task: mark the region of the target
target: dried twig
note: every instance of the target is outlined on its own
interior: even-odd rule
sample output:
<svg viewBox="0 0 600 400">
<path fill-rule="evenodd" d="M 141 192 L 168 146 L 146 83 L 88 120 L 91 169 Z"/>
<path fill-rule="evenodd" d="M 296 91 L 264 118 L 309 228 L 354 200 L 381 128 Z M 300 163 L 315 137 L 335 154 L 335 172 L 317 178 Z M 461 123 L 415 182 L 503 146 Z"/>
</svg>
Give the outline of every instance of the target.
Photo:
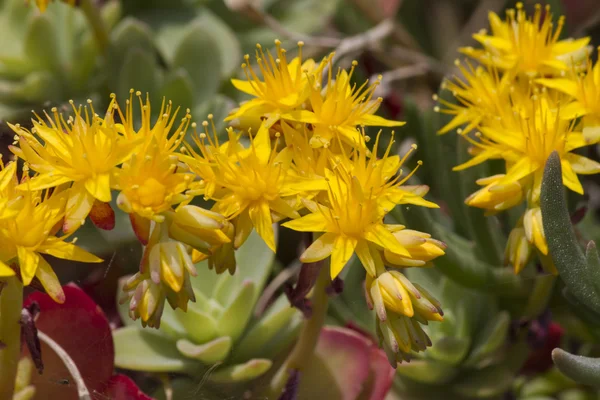
<svg viewBox="0 0 600 400">
<path fill-rule="evenodd" d="M 385 72 L 381 75 L 381 84 L 377 88 L 373 96 L 376 97 L 386 97 L 391 89 L 392 83 L 396 81 L 402 80 L 418 76 L 425 75 L 429 70 L 427 63 L 419 63 L 411 65 L 404 66 Z M 373 76 L 370 81 L 375 81 L 376 76 Z"/>
<path fill-rule="evenodd" d="M 50 347 L 58 356 L 63 362 L 73 379 L 77 387 L 78 397 L 81 400 L 90 400 L 92 399 L 89 391 L 75 363 L 66 351 L 61 346 L 48 336 L 39 330 L 38 335 L 39 339 Z"/>
<path fill-rule="evenodd" d="M 298 274 L 303 263 L 297 261 L 280 272 L 266 287 L 257 302 L 255 307 L 254 314 L 257 317 L 261 316 L 266 309 L 269 303 L 279 288 L 285 284 L 290 279 Z"/>
<path fill-rule="evenodd" d="M 428 69 L 432 72 L 442 77 L 446 76 L 451 71 L 451 67 L 430 56 L 424 54 L 419 51 L 397 46 L 390 49 L 385 53 L 390 57 L 395 58 L 400 61 L 407 62 L 414 64 L 426 64 Z"/>
</svg>

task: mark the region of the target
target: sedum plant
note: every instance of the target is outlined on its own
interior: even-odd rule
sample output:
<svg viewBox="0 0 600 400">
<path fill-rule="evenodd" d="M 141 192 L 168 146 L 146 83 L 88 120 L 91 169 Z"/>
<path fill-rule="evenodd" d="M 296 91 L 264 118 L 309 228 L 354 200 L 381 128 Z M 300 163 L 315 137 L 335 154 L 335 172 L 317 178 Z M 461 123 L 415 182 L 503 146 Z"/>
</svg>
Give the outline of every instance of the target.
<svg viewBox="0 0 600 400">
<path fill-rule="evenodd" d="M 207 261 L 200 262 L 196 267 L 209 273 L 190 279 L 196 302 L 191 304 L 186 312 L 168 309 L 163 313 L 159 330 L 151 331 L 130 320 L 127 304 L 119 310 L 126 326 L 115 331 L 116 365 L 121 368 L 141 371 L 162 372 L 181 372 L 199 379 L 206 373 L 215 393 L 231 393 L 231 384 L 239 384 L 258 378 L 267 372 L 297 335 L 301 322 L 301 314 L 296 308 L 291 308 L 285 296 L 281 295 L 260 315 L 256 315 L 255 306 L 275 263 L 274 254 L 256 234 L 252 234 L 236 253 L 238 269 L 235 275 L 223 274 L 217 275 L 207 270 Z"/>
</svg>

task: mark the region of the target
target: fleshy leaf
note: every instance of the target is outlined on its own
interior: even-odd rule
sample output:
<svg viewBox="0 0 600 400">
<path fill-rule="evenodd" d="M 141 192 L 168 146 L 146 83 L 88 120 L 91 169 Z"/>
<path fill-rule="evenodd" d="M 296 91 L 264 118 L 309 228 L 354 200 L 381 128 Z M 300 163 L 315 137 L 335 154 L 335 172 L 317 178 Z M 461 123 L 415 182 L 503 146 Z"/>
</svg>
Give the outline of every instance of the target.
<svg viewBox="0 0 600 400">
<path fill-rule="evenodd" d="M 180 321 L 186 332 L 188 337 L 197 343 L 205 343 L 217 337 L 217 333 L 218 323 L 213 317 L 197 308 L 195 304 L 190 304 L 186 313 L 179 309 L 175 310 L 174 313 L 178 320 Z"/>
<path fill-rule="evenodd" d="M 561 349 L 557 348 L 552 351 L 552 357 L 554 362 L 557 367 L 563 374 L 577 382 L 595 387 L 600 389 L 600 359 L 581 356 L 571 354 Z"/>
<path fill-rule="evenodd" d="M 231 366 L 220 369 L 211 375 L 209 379 L 216 382 L 220 382 L 224 383 L 229 382 L 241 382 L 251 380 L 256 378 L 268 371 L 272 364 L 271 360 L 265 359 L 252 359 L 245 363 Z"/>
<path fill-rule="evenodd" d="M 242 283 L 241 288 L 238 288 L 237 295 L 231 303 L 225 308 L 217 326 L 218 332 L 222 335 L 230 336 L 235 341 L 241 336 L 252 314 L 253 309 L 253 305 L 252 301 L 256 294 L 256 286 L 254 282 L 247 280 Z"/>
<path fill-rule="evenodd" d="M 91 298 L 75 285 L 71 284 L 63 286 L 66 301 L 62 304 L 58 304 L 47 295 L 40 292 L 34 292 L 27 297 L 24 302 L 24 308 L 35 302 L 39 304 L 40 312 L 36 320 L 36 327 L 47 335 L 66 351 L 76 364 L 90 391 L 100 391 L 104 383 L 109 379 L 113 372 L 113 359 L 115 352 L 108 320 L 100 308 Z M 70 374 L 58 356 L 47 346 L 43 343 L 42 351 L 45 368 L 45 375 L 33 374 L 33 382 L 38 393 L 42 393 L 49 398 L 61 398 L 65 395 L 64 388 L 47 376 L 52 376 L 58 379 L 70 379 Z M 76 393 L 75 387 L 71 387 L 74 393 Z"/>
<path fill-rule="evenodd" d="M 453 379 L 459 371 L 454 366 L 438 361 L 432 361 L 424 359 L 422 360 L 413 360 L 409 363 L 402 363 L 397 365 L 396 373 L 422 383 L 431 384 L 443 384 Z"/>
<path fill-rule="evenodd" d="M 489 320 L 487 324 L 477 336 L 478 340 L 474 345 L 472 350 L 464 365 L 467 366 L 476 366 L 481 367 L 480 363 L 497 351 L 506 341 L 507 336 L 510 323 L 510 316 L 508 312 L 502 311 Z"/>
<path fill-rule="evenodd" d="M 175 342 L 159 331 L 147 329 L 143 329 L 133 326 L 129 326 L 112 331 L 115 344 L 115 365 L 120 368 L 142 371 L 157 372 L 185 372 L 200 368 L 200 364 L 181 355 L 177 349 Z"/>
<path fill-rule="evenodd" d="M 270 346 L 269 342 L 289 323 L 293 316 L 299 313 L 297 309 L 291 307 L 285 296 L 281 295 L 269 308 L 256 324 L 245 334 L 237 345 L 235 351 L 232 356 L 234 362 L 244 360 L 249 358 L 254 354 L 261 354 L 261 350 L 265 347 Z"/>
<path fill-rule="evenodd" d="M 118 374 L 112 376 L 108 382 L 105 390 L 104 395 L 113 400 L 152 400 L 152 398 L 143 393 L 131 378 L 122 374 Z"/>
<path fill-rule="evenodd" d="M 456 383 L 452 387 L 454 392 L 466 396 L 474 398 L 486 398 L 499 395 L 509 389 L 514 379 L 514 373 L 510 369 L 503 365 L 497 365 L 474 371 L 468 371 L 462 380 Z"/>
<path fill-rule="evenodd" d="M 232 341 L 230 337 L 220 337 L 207 343 L 199 345 L 193 343 L 185 339 L 178 340 L 176 344 L 178 350 L 186 357 L 198 360 L 206 364 L 213 364 L 224 360 L 228 355 L 231 349 Z"/>
<path fill-rule="evenodd" d="M 461 338 L 449 336 L 444 336 L 439 339 L 433 340 L 433 344 L 431 348 L 427 350 L 428 356 L 434 359 L 455 365 L 461 362 L 465 357 L 469 351 L 471 342 L 470 338 Z"/>
<path fill-rule="evenodd" d="M 600 272 L 592 270 L 597 259 L 597 252 L 595 257 L 593 248 L 588 251 L 591 263 L 588 267 L 586 258 L 578 243 L 572 226 L 564 192 L 561 162 L 558 154 L 553 152 L 546 163 L 541 192 L 541 205 L 543 226 L 548 245 L 550 255 L 562 279 L 568 288 L 570 293 L 593 310 L 600 310 L 600 292 L 597 288 L 600 284 L 595 282 Z"/>
<path fill-rule="evenodd" d="M 306 369 L 301 372 L 298 399 L 303 400 L 321 398 L 350 400 L 359 398 L 364 399 L 382 399 L 389 389 L 394 373 L 382 351 L 376 348 L 370 340 L 357 332 L 346 328 L 336 327 L 323 327 L 315 351 Z"/>
<path fill-rule="evenodd" d="M 194 86 L 194 97 L 197 104 L 208 99 L 217 92 L 221 81 L 221 61 L 220 50 L 216 44 L 213 33 L 206 28 L 199 22 L 192 23 L 176 50 L 173 57 L 173 68 L 184 68 L 188 73 Z"/>
</svg>

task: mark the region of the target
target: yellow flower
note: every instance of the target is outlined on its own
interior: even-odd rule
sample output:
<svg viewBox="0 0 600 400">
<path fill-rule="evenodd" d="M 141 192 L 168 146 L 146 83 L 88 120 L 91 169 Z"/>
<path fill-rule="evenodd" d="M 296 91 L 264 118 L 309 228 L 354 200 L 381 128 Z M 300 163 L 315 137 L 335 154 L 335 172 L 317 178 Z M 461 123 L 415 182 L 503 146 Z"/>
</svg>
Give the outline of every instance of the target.
<svg viewBox="0 0 600 400">
<path fill-rule="evenodd" d="M 1 173 L 2 181 L 0 185 L 3 189 L 2 194 L 10 199 L 20 198 L 18 214 L 12 218 L 0 220 L 0 276 L 14 275 L 14 271 L 8 266 L 16 262 L 19 268 L 23 285 L 29 285 L 34 276 L 38 278 L 48 293 L 55 301 L 60 302 L 64 301 L 64 296 L 59 282 L 51 267 L 41 254 L 45 254 L 62 259 L 84 262 L 102 262 L 99 258 L 66 241 L 67 236 L 58 237 L 54 236 L 57 231 L 64 216 L 67 199 L 66 192 L 54 192 L 35 190 L 19 191 L 17 187 L 16 168 L 10 165 Z M 29 180 L 26 176 L 21 185 L 27 185 Z"/>
<path fill-rule="evenodd" d="M 113 113 L 115 104 L 113 99 L 103 120 L 96 115 L 90 99 L 88 101 L 89 107 L 77 108 L 70 101 L 75 117 L 69 117 L 66 121 L 56 108 L 52 108 L 53 118 L 46 114 L 48 124 L 39 117 L 33 120 L 33 127 L 31 131 L 18 125 L 8 124 L 17 134 L 19 147 L 11 145 L 11 151 L 27 162 L 30 168 L 39 174 L 18 188 L 24 190 L 38 190 L 70 184 L 63 229 L 66 233 L 73 232 L 84 222 L 96 201 L 107 203 L 111 200 L 111 187 L 114 183 L 112 177 L 118 165 L 129 158 L 135 147 L 135 142 L 124 139 L 114 128 Z"/>
<path fill-rule="evenodd" d="M 496 68 L 479 66 L 475 68 L 467 60 L 466 67 L 457 59 L 454 64 L 459 68 L 462 78 L 457 76 L 442 82 L 441 89 L 449 90 L 456 99 L 457 103 L 449 102 L 434 95 L 434 100 L 439 102 L 445 108 L 435 107 L 434 111 L 453 116 L 452 120 L 439 130 L 438 134 L 443 134 L 458 128 L 459 134 L 467 134 L 477 127 L 487 119 L 500 117 L 508 112 L 513 112 L 511 107 L 515 104 L 517 82 L 512 82 L 509 75 L 505 74 L 501 77 Z M 510 102 L 508 96 L 511 96 Z"/>
<path fill-rule="evenodd" d="M 471 161 L 455 168 L 457 170 L 483 162 L 488 159 L 502 157 L 506 162 L 506 175 L 497 179 L 485 180 L 487 194 L 497 198 L 509 192 L 513 193 L 517 191 L 516 184 L 521 185 L 526 192 L 529 203 L 534 205 L 539 203 L 543 170 L 546 160 L 553 151 L 557 151 L 561 159 L 564 186 L 582 195 L 583 190 L 577 174 L 594 174 L 600 172 L 600 163 L 574 153 L 573 150 L 599 142 L 600 138 L 594 141 L 586 140 L 581 132 L 571 131 L 572 124 L 560 118 L 561 109 L 547 96 L 542 94 L 531 100 L 530 111 L 513 114 L 514 121 L 502 120 L 493 125 L 481 127 L 482 138 L 481 143 L 470 141 L 473 145 L 481 150 Z M 482 206 L 481 202 L 476 203 L 470 199 L 469 205 Z M 489 204 L 499 204 L 496 200 Z"/>
<path fill-rule="evenodd" d="M 446 244 L 438 240 L 431 238 L 431 235 L 426 233 L 407 229 L 402 229 L 394 232 L 393 234 L 399 242 L 403 245 L 410 255 L 410 257 L 406 257 L 393 253 L 388 250 L 384 250 L 384 261 L 391 266 L 404 267 L 425 267 L 431 265 L 430 261 L 445 254 Z"/>
<path fill-rule="evenodd" d="M 363 191 L 357 179 L 344 173 L 341 169 L 335 169 L 328 177 L 329 188 L 327 192 L 329 204 L 325 205 L 304 201 L 311 213 L 298 219 L 284 223 L 283 226 L 294 230 L 306 232 L 324 232 L 301 255 L 300 260 L 305 263 L 319 261 L 331 256 L 331 264 L 330 271 L 332 279 L 338 275 L 352 255 L 356 253 L 368 273 L 375 276 L 376 270 L 384 268 L 379 248 L 407 257 L 411 257 L 408 252 L 393 235 L 393 231 L 397 226 L 383 224 L 383 214 L 376 199 L 370 197 Z"/>
<path fill-rule="evenodd" d="M 309 81 L 308 76 L 315 71 L 316 65 L 313 59 L 302 61 L 302 52 L 303 42 L 298 42 L 299 55 L 289 62 L 287 60 L 286 50 L 281 47 L 281 42 L 276 39 L 276 57 L 274 58 L 268 50 L 266 54 L 261 46 L 257 44 L 256 59 L 263 80 L 261 80 L 250 64 L 250 55 L 245 55 L 245 62 L 242 66 L 247 79 L 246 81 L 232 79 L 232 83 L 237 89 L 254 97 L 254 98 L 244 103 L 227 117 L 226 122 L 239 118 L 254 118 L 267 117 L 266 124 L 269 128 L 281 118 L 281 114 L 299 107 L 309 96 Z M 320 69 L 315 73 L 319 74 Z"/>
<path fill-rule="evenodd" d="M 164 212 L 171 210 L 172 206 L 191 199 L 191 197 L 185 193 L 194 178 L 193 174 L 189 173 L 179 162 L 177 155 L 163 151 L 155 136 L 150 136 L 144 144 L 121 168 L 116 174 L 116 184 L 113 188 L 121 190 L 117 200 L 117 206 L 127 213 L 135 213 L 144 218 L 160 222 L 164 221 Z"/>
<path fill-rule="evenodd" d="M 215 167 L 214 171 L 215 187 L 214 193 L 207 197 L 216 201 L 212 210 L 230 219 L 235 227 L 234 247 L 239 248 L 254 228 L 272 250 L 276 251 L 275 239 L 272 224 L 284 218 L 295 218 L 299 216 L 295 208 L 297 201 L 294 195 L 299 192 L 287 189 L 287 176 L 291 163 L 291 151 L 287 148 L 277 151 L 279 137 L 272 147 L 268 130 L 264 123 L 255 137 L 251 137 L 249 148 L 244 150 L 240 145 L 239 137 L 230 130 L 229 135 L 228 153 L 212 152 L 213 161 L 207 160 L 200 156 L 196 155 L 201 162 L 213 162 Z M 199 139 L 202 141 L 207 140 L 206 136 Z"/>
<path fill-rule="evenodd" d="M 600 64 L 596 62 L 593 68 L 591 60 L 587 60 L 587 73 L 581 73 L 572 68 L 570 77 L 536 79 L 536 82 L 543 85 L 548 88 L 554 89 L 570 96 L 573 100 L 561 108 L 561 118 L 569 120 L 581 117 L 584 117 L 584 135 L 589 139 L 594 139 L 600 135 Z"/>
<path fill-rule="evenodd" d="M 459 49 L 462 53 L 476 59 L 483 64 L 491 65 L 514 75 L 522 74 L 528 77 L 534 77 L 547 74 L 556 75 L 569 69 L 572 61 L 577 62 L 586 57 L 586 47 L 591 38 L 558 40 L 564 24 L 564 16 L 560 17 L 555 29 L 549 5 L 543 11 L 541 5 L 537 3 L 533 17 L 528 17 L 520 1 L 515 9 L 506 10 L 506 21 L 502 21 L 497 14 L 490 12 L 489 19 L 491 30 L 491 35 L 484 30 L 472 36 L 483 46 L 483 50 L 470 47 Z"/>
<path fill-rule="evenodd" d="M 322 65 L 328 65 L 327 83 L 324 88 L 320 74 L 315 74 L 313 83 L 309 86 L 310 92 L 309 98 L 311 110 L 294 110 L 282 115 L 283 119 L 308 123 L 314 126 L 314 131 L 310 141 L 311 147 L 329 146 L 332 140 L 336 138 L 352 146 L 364 146 L 363 136 L 356 126 L 383 126 L 387 127 L 402 126 L 404 122 L 388 120 L 382 117 L 374 115 L 382 101 L 381 96 L 373 101 L 372 96 L 380 82 L 381 76 L 370 86 L 367 81 L 358 87 L 350 82 L 357 63 L 353 62 L 350 72 L 340 69 L 333 80 L 333 53 Z"/>
</svg>

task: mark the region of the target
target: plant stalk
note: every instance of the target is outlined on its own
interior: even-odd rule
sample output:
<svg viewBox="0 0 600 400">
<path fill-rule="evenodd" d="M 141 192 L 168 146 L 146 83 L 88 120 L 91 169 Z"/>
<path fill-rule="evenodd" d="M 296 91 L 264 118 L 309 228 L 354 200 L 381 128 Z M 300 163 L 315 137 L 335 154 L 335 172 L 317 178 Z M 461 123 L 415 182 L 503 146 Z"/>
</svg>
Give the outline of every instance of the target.
<svg viewBox="0 0 600 400">
<path fill-rule="evenodd" d="M 23 285 L 15 275 L 7 278 L 0 295 L 0 400 L 12 400 L 13 396 L 17 371 L 21 350 L 21 342 L 20 338 L 21 330 L 20 320 L 23 298 Z"/>
<path fill-rule="evenodd" d="M 329 296 L 326 292 L 326 289 L 331 282 L 330 275 L 330 270 L 327 264 L 323 263 L 316 281 L 311 299 L 312 310 L 312 314 L 310 318 L 305 320 L 297 342 L 289 355 L 271 381 L 267 389 L 267 398 L 271 400 L 277 399 L 281 396 L 287 382 L 293 371 L 297 371 L 301 372 L 307 365 L 313 355 L 321 330 L 324 324 L 328 308 Z"/>
<path fill-rule="evenodd" d="M 106 53 L 109 43 L 109 34 L 105 24 L 101 17 L 100 8 L 93 3 L 93 0 L 80 0 L 79 7 L 84 14 L 93 32 L 98 47 L 102 53 Z"/>
</svg>

